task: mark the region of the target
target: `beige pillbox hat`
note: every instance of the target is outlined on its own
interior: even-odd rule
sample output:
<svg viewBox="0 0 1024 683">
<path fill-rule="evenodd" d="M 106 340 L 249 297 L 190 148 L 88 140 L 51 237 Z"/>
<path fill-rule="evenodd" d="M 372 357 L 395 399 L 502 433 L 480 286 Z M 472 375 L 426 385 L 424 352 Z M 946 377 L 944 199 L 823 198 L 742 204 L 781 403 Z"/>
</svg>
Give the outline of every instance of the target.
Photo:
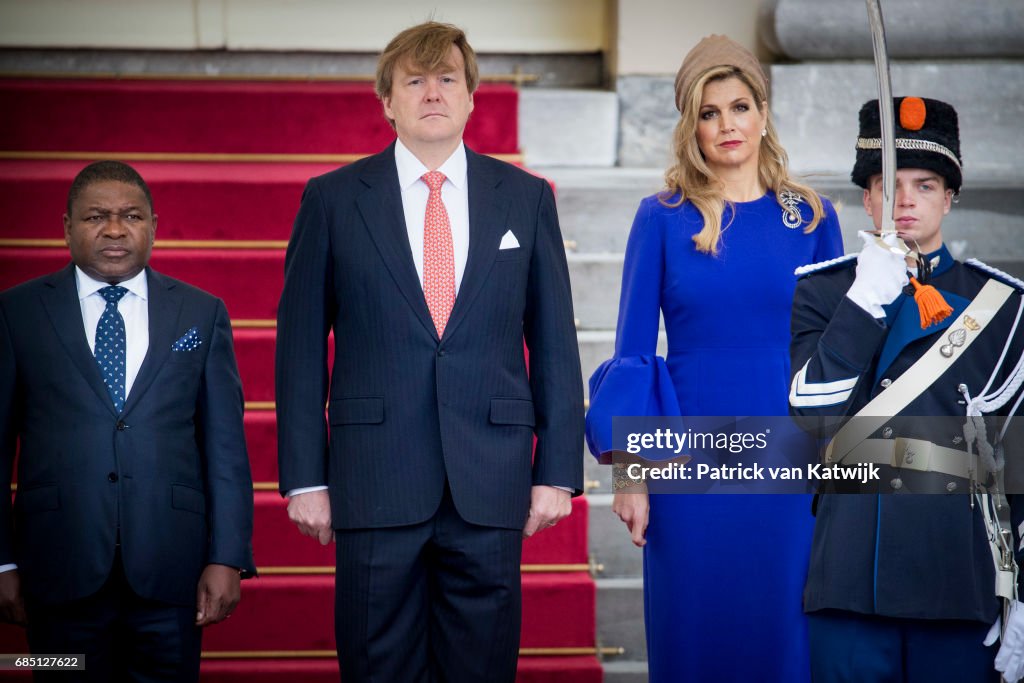
<svg viewBox="0 0 1024 683">
<path fill-rule="evenodd" d="M 768 81 L 759 61 L 750 51 L 724 35 L 713 34 L 704 38 L 686 55 L 675 79 L 676 108 L 681 112 L 684 104 L 683 99 L 694 81 L 707 70 L 715 66 L 726 65 L 738 67 L 759 82 L 767 97 Z"/>
</svg>

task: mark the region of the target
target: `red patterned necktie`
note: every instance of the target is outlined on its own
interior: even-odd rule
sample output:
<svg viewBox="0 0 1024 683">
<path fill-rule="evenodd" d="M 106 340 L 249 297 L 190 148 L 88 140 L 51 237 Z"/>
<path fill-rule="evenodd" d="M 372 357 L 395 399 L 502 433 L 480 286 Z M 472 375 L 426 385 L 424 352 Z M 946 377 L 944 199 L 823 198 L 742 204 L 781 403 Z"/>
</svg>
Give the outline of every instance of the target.
<svg viewBox="0 0 1024 683">
<path fill-rule="evenodd" d="M 454 251 L 449 217 L 441 197 L 441 188 L 446 178 L 441 172 L 433 171 L 423 174 L 422 179 L 430 189 L 426 205 L 424 231 L 423 287 L 426 302 L 439 337 L 443 336 L 444 330 L 455 301 Z"/>
</svg>

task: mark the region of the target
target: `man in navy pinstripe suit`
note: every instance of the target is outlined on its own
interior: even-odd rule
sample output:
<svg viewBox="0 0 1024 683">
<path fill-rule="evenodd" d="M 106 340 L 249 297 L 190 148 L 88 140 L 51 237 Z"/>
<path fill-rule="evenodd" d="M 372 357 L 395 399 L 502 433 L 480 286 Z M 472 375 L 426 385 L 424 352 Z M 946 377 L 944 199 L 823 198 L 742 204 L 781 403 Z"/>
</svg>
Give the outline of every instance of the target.
<svg viewBox="0 0 1024 683">
<path fill-rule="evenodd" d="M 521 615 L 520 570 L 521 540 L 567 516 L 582 484 L 582 386 L 567 267 L 551 189 L 547 183 L 505 163 L 472 152 L 461 143 L 478 79 L 475 57 L 461 29 L 431 22 L 403 31 L 387 47 L 378 65 L 377 92 L 399 139 L 382 152 L 308 182 L 287 253 L 285 285 L 279 308 L 276 375 L 281 491 L 289 497 L 289 515 L 303 533 L 326 543 L 337 539 L 336 636 L 344 681 L 512 681 L 515 677 Z M 329 379 L 326 366 L 328 333 L 334 330 L 335 362 Z M 529 374 L 523 352 L 524 338 L 529 351 Z"/>
</svg>

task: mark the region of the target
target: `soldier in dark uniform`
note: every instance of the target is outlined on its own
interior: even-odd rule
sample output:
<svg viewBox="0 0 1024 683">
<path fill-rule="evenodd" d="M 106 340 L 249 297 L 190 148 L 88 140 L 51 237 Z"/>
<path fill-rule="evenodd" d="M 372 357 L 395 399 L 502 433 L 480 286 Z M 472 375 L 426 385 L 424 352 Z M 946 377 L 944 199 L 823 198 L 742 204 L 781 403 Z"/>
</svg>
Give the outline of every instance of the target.
<svg viewBox="0 0 1024 683">
<path fill-rule="evenodd" d="M 826 464 L 878 464 L 880 476 L 872 493 L 821 493 L 816 500 L 816 522 L 803 606 L 809 617 L 812 677 L 816 681 L 996 681 L 996 646 L 982 644 L 1001 611 L 1000 594 L 1014 598 L 1014 575 L 1010 567 L 1019 540 L 1000 538 L 995 490 L 1005 460 L 1012 463 L 1012 435 L 1002 434 L 1009 414 L 1019 414 L 1024 346 L 1024 322 L 1018 322 L 1024 283 L 977 261 L 955 262 L 942 240 L 941 224 L 962 184 L 957 114 L 950 104 L 910 97 L 894 99 L 897 170 L 894 218 L 898 237 L 912 252 L 908 258 L 898 248 L 897 236 L 861 233 L 866 245 L 859 255 L 804 268 L 796 289 L 793 312 L 791 413 L 820 426 L 832 422 Z M 878 100 L 862 107 L 853 181 L 864 189 L 864 207 L 878 229 L 882 225 L 881 145 Z M 1010 496 L 1012 521 L 1001 526 L 1016 529 L 1024 518 L 1024 508 Z M 1004 415 L 1000 423 L 986 423 L 981 416 Z"/>
</svg>

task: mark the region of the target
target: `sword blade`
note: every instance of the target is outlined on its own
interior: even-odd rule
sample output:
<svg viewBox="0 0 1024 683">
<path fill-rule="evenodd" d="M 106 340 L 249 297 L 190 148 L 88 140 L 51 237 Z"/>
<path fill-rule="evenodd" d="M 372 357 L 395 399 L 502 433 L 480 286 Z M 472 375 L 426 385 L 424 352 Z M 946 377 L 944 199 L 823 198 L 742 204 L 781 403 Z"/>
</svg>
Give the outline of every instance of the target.
<svg viewBox="0 0 1024 683">
<path fill-rule="evenodd" d="M 896 156 L 894 133 L 893 99 L 883 17 L 879 0 L 866 0 L 868 17 L 872 38 L 874 62 L 878 81 L 882 148 L 883 208 L 881 230 L 882 234 L 896 232 L 894 220 Z"/>
</svg>

